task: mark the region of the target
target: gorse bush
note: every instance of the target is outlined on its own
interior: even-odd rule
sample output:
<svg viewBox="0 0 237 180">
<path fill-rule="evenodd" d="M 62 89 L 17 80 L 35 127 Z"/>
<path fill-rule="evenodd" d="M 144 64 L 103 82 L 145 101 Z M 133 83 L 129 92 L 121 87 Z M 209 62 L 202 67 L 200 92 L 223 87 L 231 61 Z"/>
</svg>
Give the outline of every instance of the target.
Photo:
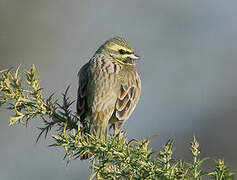
<svg viewBox="0 0 237 180">
<path fill-rule="evenodd" d="M 173 180 L 184 179 L 197 180 L 204 179 L 227 180 L 234 179 L 233 173 L 229 172 L 228 167 L 224 164 L 224 160 L 214 160 L 215 165 L 212 171 L 206 171 L 202 168 L 206 162 L 207 158 L 200 159 L 200 155 L 199 144 L 195 137 L 190 144 L 190 150 L 193 157 L 193 162 L 186 162 L 182 160 L 173 160 L 173 140 L 168 141 L 160 152 L 155 152 L 148 146 L 152 138 L 140 140 L 136 139 L 128 140 L 122 132 L 115 136 L 108 135 L 106 139 L 98 139 L 93 135 L 87 133 L 89 125 L 81 125 L 79 120 L 75 113 L 71 110 L 72 101 L 68 98 L 68 87 L 62 97 L 63 101 L 60 105 L 55 99 L 53 95 L 49 96 L 48 98 L 44 98 L 42 94 L 43 89 L 39 85 L 39 77 L 36 72 L 34 64 L 29 70 L 19 74 L 20 65 L 16 70 L 8 69 L 0 72 L 0 106 L 5 105 L 5 107 L 15 113 L 10 117 L 9 126 L 17 124 L 27 126 L 28 122 L 38 116 L 40 116 L 43 122 L 43 127 L 39 127 L 40 131 L 37 142 L 42 134 L 46 137 L 51 128 L 56 128 L 56 134 L 52 136 L 56 142 L 50 146 L 64 147 L 65 153 L 65 158 L 68 164 L 71 159 L 77 159 L 85 155 L 89 157 L 91 164 L 92 173 L 89 179 L 145 179 L 149 180 L 152 179 Z"/>
</svg>

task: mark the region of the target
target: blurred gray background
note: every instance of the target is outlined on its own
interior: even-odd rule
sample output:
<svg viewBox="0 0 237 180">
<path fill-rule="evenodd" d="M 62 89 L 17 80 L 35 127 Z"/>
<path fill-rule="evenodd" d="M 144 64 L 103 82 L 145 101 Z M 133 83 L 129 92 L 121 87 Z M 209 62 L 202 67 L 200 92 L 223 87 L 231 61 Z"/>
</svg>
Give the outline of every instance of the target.
<svg viewBox="0 0 237 180">
<path fill-rule="evenodd" d="M 220 0 L 154 0 L 144 1 L 140 0 L 120 1 L 102 0 L 98 1 L 60 0 L 0 0 L 0 69 L 15 67 L 22 62 L 24 68 L 28 68 L 31 64 L 35 64 L 41 77 L 41 86 L 45 88 L 45 96 L 55 92 L 58 98 L 67 86 L 71 83 L 70 96 L 76 100 L 77 82 L 77 72 L 82 65 L 86 63 L 100 45 L 107 39 L 118 35 L 127 38 L 132 46 L 143 59 L 136 64 L 142 80 L 142 92 L 141 99 L 135 111 L 124 127 L 127 131 L 129 138 L 139 138 L 159 135 L 152 141 L 152 147 L 158 151 L 162 145 L 170 138 L 175 138 L 175 157 L 190 160 L 189 142 L 195 134 L 201 145 L 201 157 L 224 158 L 226 163 L 237 173 L 237 131 L 237 9 L 237 0 L 226 1 Z M 68 180 L 87 179 L 90 172 L 87 161 L 82 162 L 78 160 L 73 161 L 67 169 L 63 160 L 63 150 L 59 148 L 49 148 L 48 146 L 53 140 L 49 137 L 46 142 L 43 138 L 38 144 L 34 142 L 39 131 L 35 128 L 41 125 L 37 119 L 29 124 L 29 128 L 8 127 L 8 117 L 12 114 L 0 108 L 0 180 L 39 180 L 43 179 L 62 180 Z"/>
</svg>

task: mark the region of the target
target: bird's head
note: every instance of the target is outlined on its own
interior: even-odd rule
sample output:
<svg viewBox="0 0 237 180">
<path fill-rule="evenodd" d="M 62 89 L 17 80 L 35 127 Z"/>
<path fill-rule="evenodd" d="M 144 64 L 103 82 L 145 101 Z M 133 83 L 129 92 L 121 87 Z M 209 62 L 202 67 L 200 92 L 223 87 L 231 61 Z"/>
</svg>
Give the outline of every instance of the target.
<svg viewBox="0 0 237 180">
<path fill-rule="evenodd" d="M 134 60 L 140 59 L 139 58 L 139 56 L 135 55 L 134 51 L 125 39 L 120 37 L 116 37 L 106 41 L 98 50 L 97 53 L 103 53 L 104 55 L 112 57 L 112 58 L 122 64 L 134 65 Z"/>
</svg>

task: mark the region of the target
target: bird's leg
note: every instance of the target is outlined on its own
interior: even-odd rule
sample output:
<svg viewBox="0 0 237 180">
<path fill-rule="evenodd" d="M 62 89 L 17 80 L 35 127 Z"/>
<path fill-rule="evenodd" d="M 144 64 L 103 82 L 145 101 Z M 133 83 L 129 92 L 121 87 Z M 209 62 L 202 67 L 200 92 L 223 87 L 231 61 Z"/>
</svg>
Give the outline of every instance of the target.
<svg viewBox="0 0 237 180">
<path fill-rule="evenodd" d="M 114 122 L 113 126 L 114 130 L 114 136 L 116 136 L 120 131 L 123 125 L 124 121 L 120 120 L 119 120 L 115 122 Z"/>
</svg>

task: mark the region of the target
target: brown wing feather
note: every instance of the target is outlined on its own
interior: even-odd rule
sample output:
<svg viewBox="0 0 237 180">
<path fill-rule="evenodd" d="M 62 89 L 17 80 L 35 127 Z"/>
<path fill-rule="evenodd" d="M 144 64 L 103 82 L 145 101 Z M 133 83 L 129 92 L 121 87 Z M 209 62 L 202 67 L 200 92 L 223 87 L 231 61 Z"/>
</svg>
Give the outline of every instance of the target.
<svg viewBox="0 0 237 180">
<path fill-rule="evenodd" d="M 140 96 L 141 86 L 140 79 L 137 73 L 131 72 L 128 76 L 128 80 L 126 84 L 125 81 L 122 85 L 121 84 L 120 91 L 116 104 L 116 110 L 115 114 L 117 119 L 120 121 L 124 121 L 129 118 L 135 107 Z"/>
</svg>

